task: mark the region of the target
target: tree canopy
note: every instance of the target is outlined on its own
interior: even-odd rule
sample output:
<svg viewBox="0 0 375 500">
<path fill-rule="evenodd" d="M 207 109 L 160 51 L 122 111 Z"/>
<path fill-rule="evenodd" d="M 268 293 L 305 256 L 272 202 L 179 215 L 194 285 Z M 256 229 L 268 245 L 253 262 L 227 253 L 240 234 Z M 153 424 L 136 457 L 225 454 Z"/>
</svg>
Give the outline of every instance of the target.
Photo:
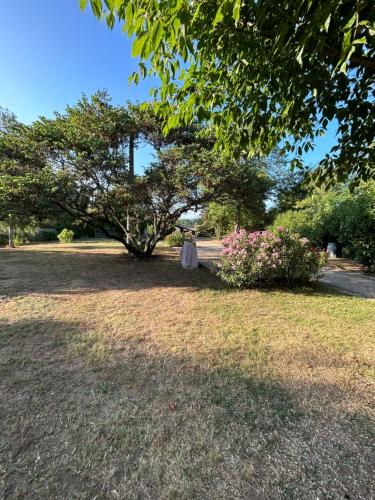
<svg viewBox="0 0 375 500">
<path fill-rule="evenodd" d="M 212 141 L 200 137 L 196 126 L 176 128 L 167 135 L 163 134 L 164 122 L 154 114 L 150 106 L 113 106 L 107 92 L 99 91 L 90 98 L 83 96 L 75 106 L 67 106 L 65 113 L 56 113 L 53 119 L 41 118 L 28 127 L 15 121 L 0 131 L 0 213 L 8 213 L 16 209 L 20 218 L 30 215 L 46 216 L 52 209 L 68 213 L 72 220 L 101 229 L 105 234 L 122 242 L 131 253 L 138 256 L 147 256 L 152 253 L 158 241 L 170 233 L 181 216 L 191 210 L 199 210 L 211 201 L 239 196 L 245 190 L 248 195 L 256 174 L 253 169 L 219 155 L 212 149 Z M 142 174 L 131 170 L 129 148 L 131 141 L 145 141 L 154 147 L 154 159 Z M 258 183 L 253 185 L 254 198 L 247 201 L 249 205 L 262 206 L 263 200 L 258 199 L 267 192 L 267 178 L 257 173 Z"/>
<path fill-rule="evenodd" d="M 37 215 L 45 214 L 51 209 L 38 186 L 38 181 L 41 182 L 44 173 L 45 159 L 39 144 L 32 140 L 30 134 L 30 128 L 20 123 L 12 113 L 0 108 L 0 219 L 13 225 L 16 223 L 22 225 L 28 224 Z"/>
<path fill-rule="evenodd" d="M 328 0 L 324 2 L 308 0 L 272 0 L 254 1 L 232 0 L 178 0 L 168 1 L 122 0 L 91 0 L 91 6 L 97 18 L 104 18 L 111 29 L 119 19 L 123 29 L 133 40 L 132 54 L 140 57 L 140 71 L 131 77 L 137 83 L 140 77 L 155 74 L 160 78 L 161 85 L 153 94 L 159 99 L 156 110 L 168 119 L 166 129 L 191 122 L 197 118 L 207 123 L 227 152 L 238 156 L 244 152 L 268 154 L 278 145 L 295 154 L 295 162 L 301 165 L 302 153 L 313 148 L 315 138 L 323 134 L 332 120 L 336 120 L 338 125 L 337 143 L 322 161 L 315 174 L 315 180 L 329 184 L 348 179 L 353 183 L 375 177 L 374 117 L 375 37 L 375 5 L 373 0 Z M 87 0 L 80 0 L 81 8 L 85 7 Z"/>
</svg>

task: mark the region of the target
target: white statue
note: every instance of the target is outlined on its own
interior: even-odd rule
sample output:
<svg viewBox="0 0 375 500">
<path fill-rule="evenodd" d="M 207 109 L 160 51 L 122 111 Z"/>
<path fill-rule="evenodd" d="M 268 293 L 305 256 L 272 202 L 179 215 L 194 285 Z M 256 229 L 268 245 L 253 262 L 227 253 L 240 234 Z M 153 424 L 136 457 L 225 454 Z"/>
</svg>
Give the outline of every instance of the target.
<svg viewBox="0 0 375 500">
<path fill-rule="evenodd" d="M 183 247 L 182 247 L 180 256 L 181 264 L 184 269 L 194 269 L 198 268 L 199 264 L 197 254 L 195 239 L 194 235 L 191 233 L 191 241 L 184 241 Z"/>
</svg>

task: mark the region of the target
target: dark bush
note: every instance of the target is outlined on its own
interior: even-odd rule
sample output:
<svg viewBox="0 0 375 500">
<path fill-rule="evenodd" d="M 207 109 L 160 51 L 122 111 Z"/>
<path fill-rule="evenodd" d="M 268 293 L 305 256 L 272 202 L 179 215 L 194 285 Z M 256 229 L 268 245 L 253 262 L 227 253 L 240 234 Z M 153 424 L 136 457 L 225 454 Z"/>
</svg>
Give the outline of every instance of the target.
<svg viewBox="0 0 375 500">
<path fill-rule="evenodd" d="M 0 246 L 6 246 L 8 243 L 8 235 L 4 233 L 0 233 Z"/>
<path fill-rule="evenodd" d="M 52 228 L 39 228 L 34 238 L 35 241 L 45 242 L 52 241 L 56 241 L 57 239 L 57 233 L 56 229 Z"/>
</svg>

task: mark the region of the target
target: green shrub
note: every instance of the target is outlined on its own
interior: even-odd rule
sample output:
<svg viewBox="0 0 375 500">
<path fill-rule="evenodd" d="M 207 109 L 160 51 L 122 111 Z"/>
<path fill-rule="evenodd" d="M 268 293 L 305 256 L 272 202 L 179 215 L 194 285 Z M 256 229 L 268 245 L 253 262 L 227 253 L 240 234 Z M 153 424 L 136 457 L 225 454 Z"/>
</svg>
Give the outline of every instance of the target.
<svg viewBox="0 0 375 500">
<path fill-rule="evenodd" d="M 57 239 L 57 232 L 55 229 L 51 228 L 40 228 L 37 232 L 36 236 L 34 238 L 35 241 L 45 242 L 52 241 L 56 241 Z"/>
<path fill-rule="evenodd" d="M 8 243 L 8 235 L 3 233 L 0 233 L 0 246 L 6 246 Z"/>
<path fill-rule="evenodd" d="M 361 184 L 356 190 L 353 195 L 349 195 L 344 199 L 340 205 L 337 216 L 340 220 L 338 236 L 338 240 L 344 247 L 344 255 L 351 258 L 364 265 L 367 271 L 371 272 L 375 272 L 375 182 L 370 182 Z"/>
<path fill-rule="evenodd" d="M 275 232 L 267 231 L 248 232 L 244 229 L 231 234 L 223 242 L 224 247 L 218 273 L 219 277 L 228 284 L 235 287 L 245 287 L 266 286 L 278 283 L 283 284 L 304 283 L 317 274 L 320 268 L 326 261 L 325 253 L 312 248 L 306 238 L 301 238 L 280 227 Z"/>
<path fill-rule="evenodd" d="M 191 233 L 187 232 L 174 231 L 174 232 L 167 236 L 166 236 L 165 240 L 164 240 L 167 246 L 172 247 L 182 247 L 185 240 L 186 241 L 191 241 L 192 237 Z"/>
<path fill-rule="evenodd" d="M 352 193 L 346 188 L 328 192 L 318 191 L 298 204 L 296 210 L 290 210 L 278 215 L 275 220 L 273 228 L 279 225 L 310 239 L 315 245 L 324 246 L 330 241 L 338 242 L 343 249 L 343 256 L 353 259 L 362 264 L 371 272 L 375 272 L 375 181 L 360 184 Z"/>
<path fill-rule="evenodd" d="M 74 232 L 71 230 L 65 228 L 58 234 L 57 238 L 58 238 L 60 242 L 67 243 L 71 243 L 73 240 L 74 236 Z"/>
<path fill-rule="evenodd" d="M 22 235 L 16 234 L 13 239 L 13 243 L 15 247 L 17 247 L 21 246 L 25 243 L 25 239 L 21 236 Z"/>
<path fill-rule="evenodd" d="M 342 194 L 334 191 L 326 192 L 319 190 L 301 202 L 297 204 L 297 209 L 289 210 L 277 215 L 272 228 L 273 230 L 280 226 L 309 239 L 313 244 L 322 246 L 329 241 L 337 241 L 337 235 L 339 227 L 339 221 L 336 215 L 338 206 L 340 205 Z"/>
</svg>

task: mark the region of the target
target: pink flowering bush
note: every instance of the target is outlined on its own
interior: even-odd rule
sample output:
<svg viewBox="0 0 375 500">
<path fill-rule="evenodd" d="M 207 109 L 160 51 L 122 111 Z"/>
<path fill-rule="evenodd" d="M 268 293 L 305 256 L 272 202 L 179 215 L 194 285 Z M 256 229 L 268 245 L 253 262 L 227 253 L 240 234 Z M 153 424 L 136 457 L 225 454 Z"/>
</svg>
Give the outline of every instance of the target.
<svg viewBox="0 0 375 500">
<path fill-rule="evenodd" d="M 319 270 L 326 262 L 326 255 L 310 246 L 308 240 L 292 233 L 279 226 L 275 232 L 269 231 L 248 232 L 243 230 L 233 233 L 224 240 L 221 261 L 218 266 L 219 270 L 218 275 L 229 285 L 237 287 L 252 287 L 260 285 L 303 283 L 308 281 L 311 277 L 317 274 Z"/>
</svg>

